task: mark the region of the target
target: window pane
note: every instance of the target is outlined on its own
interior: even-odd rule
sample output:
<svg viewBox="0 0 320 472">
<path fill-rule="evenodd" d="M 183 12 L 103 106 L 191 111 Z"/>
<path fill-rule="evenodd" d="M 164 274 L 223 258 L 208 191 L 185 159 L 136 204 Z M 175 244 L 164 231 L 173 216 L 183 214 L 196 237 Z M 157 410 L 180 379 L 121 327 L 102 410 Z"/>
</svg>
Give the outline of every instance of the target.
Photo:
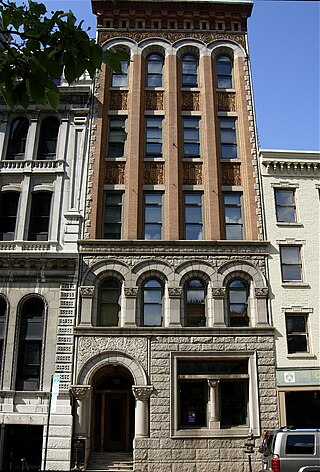
<svg viewBox="0 0 320 472">
<path fill-rule="evenodd" d="M 283 266 L 282 270 L 283 276 L 283 280 L 286 281 L 300 281 L 301 279 L 301 270 L 300 266 L 296 265 L 292 265 L 290 266 Z"/>
<path fill-rule="evenodd" d="M 218 76 L 217 84 L 218 88 L 232 88 L 232 81 L 231 77 Z"/>
<path fill-rule="evenodd" d="M 202 217 L 202 211 L 201 207 L 191 206 L 193 207 L 186 207 L 186 222 L 189 223 L 201 223 Z"/>
<path fill-rule="evenodd" d="M 148 205 L 145 209 L 145 218 L 146 222 L 154 222 L 156 223 L 161 222 L 161 207 L 149 206 Z"/>
<path fill-rule="evenodd" d="M 103 237 L 107 239 L 121 239 L 122 211 L 122 192 L 106 192 L 105 197 L 105 205 Z"/>
<path fill-rule="evenodd" d="M 302 435 L 288 435 L 286 441 L 286 445 L 285 450 L 286 454 L 303 455 L 314 455 L 315 451 L 315 436 L 311 434 L 306 435 L 300 434 Z"/>
<path fill-rule="evenodd" d="M 294 203 L 294 191 L 292 190 L 276 190 L 276 203 L 280 205 L 293 205 Z"/>
<path fill-rule="evenodd" d="M 222 158 L 231 159 L 237 158 L 237 146 L 235 145 L 222 145 L 221 148 Z"/>
<path fill-rule="evenodd" d="M 179 424 L 180 428 L 197 428 L 207 425 L 207 418 L 206 420 L 207 413 L 206 408 L 208 400 L 208 388 L 206 379 L 199 381 L 179 381 L 180 403 L 180 412 Z"/>
<path fill-rule="evenodd" d="M 225 144 L 232 143 L 230 144 L 235 143 L 236 139 L 235 130 L 231 129 L 222 129 L 221 132 L 221 141 Z"/>
<path fill-rule="evenodd" d="M 298 247 L 283 247 L 282 249 L 281 247 L 281 252 L 282 262 L 286 264 L 299 264 L 300 262 L 300 248 Z"/>
<path fill-rule="evenodd" d="M 226 239 L 229 240 L 242 240 L 243 238 L 242 226 L 227 226 L 226 229 Z"/>
<path fill-rule="evenodd" d="M 190 204 L 196 204 L 201 205 L 202 201 L 202 195 L 198 193 L 193 193 L 195 194 L 185 194 L 185 204 L 189 205 Z"/>
<path fill-rule="evenodd" d="M 221 427 L 224 428 L 243 425 L 247 425 L 248 396 L 248 381 L 221 381 L 220 384 L 221 412 Z"/>
<path fill-rule="evenodd" d="M 188 224 L 186 228 L 186 239 L 189 240 L 202 240 L 202 227 L 198 225 L 194 225 Z"/>
<path fill-rule="evenodd" d="M 146 194 L 145 195 L 145 203 L 148 204 L 153 204 L 160 205 L 162 202 L 162 194 L 160 193 L 148 193 Z"/>
<path fill-rule="evenodd" d="M 152 305 L 145 305 L 144 308 L 144 326 L 161 326 L 162 324 L 162 309 L 161 305 L 156 305 L 150 304 Z"/>
<path fill-rule="evenodd" d="M 288 333 L 299 332 L 305 332 L 306 330 L 306 325 L 305 321 L 306 321 L 304 316 L 288 316 L 286 320 L 287 322 L 287 329 Z"/>
<path fill-rule="evenodd" d="M 161 230 L 161 225 L 159 224 L 155 225 L 157 224 L 150 225 L 152 224 L 145 224 L 145 234 L 144 236 L 146 240 L 158 240 L 162 239 Z"/>
</svg>

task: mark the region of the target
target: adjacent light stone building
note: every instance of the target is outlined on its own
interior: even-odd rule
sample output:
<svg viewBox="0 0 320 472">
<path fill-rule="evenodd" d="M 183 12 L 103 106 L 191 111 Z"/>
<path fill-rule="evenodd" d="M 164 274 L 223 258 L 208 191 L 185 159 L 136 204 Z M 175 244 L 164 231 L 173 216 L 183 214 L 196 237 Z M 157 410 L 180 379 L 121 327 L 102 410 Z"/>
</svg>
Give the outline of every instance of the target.
<svg viewBox="0 0 320 472">
<path fill-rule="evenodd" d="M 320 157 L 319 151 L 260 150 L 266 234 L 271 246 L 269 261 L 270 294 L 272 313 L 272 321 L 275 328 L 276 368 L 280 426 L 291 425 L 304 428 L 320 427 L 320 355 L 319 334 L 320 330 L 319 297 L 319 239 L 320 229 L 319 225 Z"/>
<path fill-rule="evenodd" d="M 13 114 L 1 102 L 0 141 L 0 351 L 1 356 L 0 419 L 1 425 L 0 448 L 0 468 L 4 470 L 28 469 L 35 470 L 46 469 L 69 470 L 73 419 L 70 403 L 69 387 L 72 382 L 73 337 L 78 275 L 78 258 L 77 241 L 82 233 L 84 201 L 84 187 L 89 129 L 88 117 L 91 83 L 85 77 L 74 85 L 60 84 L 61 98 L 57 113 L 43 107 L 30 106 L 27 111 L 18 110 Z M 51 378 L 54 373 L 60 374 L 60 395 L 49 416 L 49 398 Z"/>
<path fill-rule="evenodd" d="M 72 391 L 74 402 L 74 449 L 81 452 L 81 464 L 91 469 L 109 453 L 120 452 L 132 454 L 134 471 L 248 471 L 248 459 L 243 449 L 249 432 L 258 438 L 262 430 L 277 426 L 277 404 L 274 361 L 274 334 L 268 310 L 268 289 L 266 266 L 269 249 L 264 237 L 256 139 L 247 38 L 247 22 L 253 3 L 246 1 L 122 1 L 118 2 L 91 0 L 98 23 L 98 41 L 106 49 L 111 48 L 122 52 L 122 75 L 103 68 L 95 83 L 93 129 L 90 144 L 84 239 L 79 242 L 80 268 L 78 310 L 75 329 L 75 358 Z M 254 470 L 258 470 L 259 457 L 253 456 Z"/>
</svg>

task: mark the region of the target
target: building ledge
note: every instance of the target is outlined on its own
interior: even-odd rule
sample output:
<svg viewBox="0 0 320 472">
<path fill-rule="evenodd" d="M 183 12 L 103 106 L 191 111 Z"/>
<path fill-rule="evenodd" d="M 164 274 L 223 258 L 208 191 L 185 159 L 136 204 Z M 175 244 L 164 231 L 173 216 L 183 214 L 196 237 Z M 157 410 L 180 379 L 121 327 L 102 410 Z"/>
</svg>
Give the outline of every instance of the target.
<svg viewBox="0 0 320 472">
<path fill-rule="evenodd" d="M 223 336 L 238 336 L 242 337 L 263 336 L 273 336 L 274 332 L 274 328 L 270 326 L 256 327 L 245 327 L 241 328 L 227 327 L 203 327 L 199 328 L 195 327 L 117 327 L 106 327 L 78 326 L 74 328 L 74 334 L 80 336 L 136 336 L 140 337 L 161 336 L 189 336 L 198 337 Z"/>
</svg>

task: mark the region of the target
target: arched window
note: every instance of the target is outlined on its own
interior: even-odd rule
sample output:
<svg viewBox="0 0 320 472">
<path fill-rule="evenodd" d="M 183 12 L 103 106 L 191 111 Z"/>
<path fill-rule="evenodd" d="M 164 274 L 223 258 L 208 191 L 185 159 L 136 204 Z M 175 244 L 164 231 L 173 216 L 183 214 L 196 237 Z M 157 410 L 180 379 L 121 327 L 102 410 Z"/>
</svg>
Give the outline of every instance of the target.
<svg viewBox="0 0 320 472">
<path fill-rule="evenodd" d="M 24 159 L 26 144 L 27 137 L 29 126 L 29 122 L 27 118 L 23 117 L 17 117 L 11 124 L 10 131 L 9 140 L 6 157 L 6 160 L 20 160 Z"/>
<path fill-rule="evenodd" d="M 56 155 L 56 150 L 58 134 L 60 125 L 60 121 L 55 117 L 50 116 L 44 119 L 41 124 L 40 131 L 39 143 L 38 147 L 37 160 L 51 160 L 55 159 Z"/>
<path fill-rule="evenodd" d="M 112 278 L 106 278 L 100 286 L 99 307 L 98 326 L 119 326 L 120 302 L 120 296 L 121 288 L 118 280 Z"/>
<path fill-rule="evenodd" d="M 5 325 L 7 308 L 7 304 L 4 298 L 0 296 L 0 370 L 1 368 L 4 348 L 3 350 L 4 340 Z"/>
<path fill-rule="evenodd" d="M 191 54 L 185 54 L 182 58 L 182 87 L 197 87 L 198 85 L 198 58 L 195 56 Z"/>
<path fill-rule="evenodd" d="M 163 288 L 161 283 L 156 279 L 149 279 L 144 283 L 143 288 L 143 326 L 162 326 L 162 321 L 163 317 L 162 310 L 163 312 L 162 306 Z"/>
<path fill-rule="evenodd" d="M 129 57 L 124 57 L 124 55 L 120 62 L 121 72 L 122 73 L 118 73 L 112 70 L 111 86 L 114 87 L 127 87 L 128 85 L 128 77 L 129 61 Z"/>
<path fill-rule="evenodd" d="M 44 302 L 38 298 L 34 297 L 24 302 L 22 308 L 20 321 L 19 336 L 18 357 L 16 383 L 16 390 L 39 390 L 40 386 L 40 378 L 42 354 L 43 332 L 44 310 Z"/>
<path fill-rule="evenodd" d="M 152 53 L 147 58 L 147 87 L 163 87 L 163 65 L 164 61 L 162 55 L 157 53 Z"/>
<path fill-rule="evenodd" d="M 244 280 L 240 279 L 233 279 L 228 285 L 228 308 L 229 326 L 249 326 L 248 307 L 248 284 Z"/>
<path fill-rule="evenodd" d="M 192 279 L 187 282 L 186 289 L 186 325 L 189 326 L 201 327 L 206 325 L 205 304 L 205 285 L 203 281 L 199 279 Z"/>
<path fill-rule="evenodd" d="M 216 59 L 216 64 L 217 84 L 217 88 L 222 89 L 232 88 L 232 63 L 231 58 L 225 55 L 219 55 Z"/>
</svg>

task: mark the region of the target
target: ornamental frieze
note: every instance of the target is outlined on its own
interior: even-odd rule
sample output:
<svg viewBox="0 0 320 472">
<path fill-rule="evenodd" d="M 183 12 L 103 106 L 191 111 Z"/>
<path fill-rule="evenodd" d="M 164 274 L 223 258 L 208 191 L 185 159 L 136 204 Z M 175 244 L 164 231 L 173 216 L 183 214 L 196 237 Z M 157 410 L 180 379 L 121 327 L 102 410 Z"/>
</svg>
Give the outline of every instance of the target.
<svg viewBox="0 0 320 472">
<path fill-rule="evenodd" d="M 153 39 L 161 38 L 165 39 L 172 44 L 182 39 L 186 39 L 186 38 L 199 40 L 207 44 L 219 40 L 229 40 L 237 43 L 246 48 L 245 39 L 245 34 L 217 33 L 201 32 L 197 33 L 193 32 L 167 32 L 158 30 L 155 32 L 138 32 L 134 31 L 128 32 L 123 31 L 121 32 L 116 31 L 100 32 L 98 35 L 98 42 L 101 44 L 110 39 L 122 37 L 131 39 L 138 43 L 146 39 L 155 38 Z"/>
<path fill-rule="evenodd" d="M 155 91 L 146 91 L 145 96 L 146 103 L 145 106 L 146 110 L 163 110 L 164 108 L 164 96 L 163 92 Z"/>
<path fill-rule="evenodd" d="M 147 369 L 147 340 L 139 338 L 115 337 L 94 336 L 83 337 L 85 336 L 79 338 L 78 351 L 78 362 L 77 367 L 78 373 L 89 360 L 98 355 L 112 351 L 122 352 L 122 353 L 130 356 L 135 359 L 137 359 L 144 369 Z"/>
<path fill-rule="evenodd" d="M 158 185 L 156 184 L 163 185 L 164 183 L 164 163 L 146 162 L 144 164 L 144 182 L 147 186 L 147 184 L 152 185 Z"/>
<path fill-rule="evenodd" d="M 217 92 L 217 97 L 218 111 L 236 111 L 235 93 L 221 92 Z"/>
<path fill-rule="evenodd" d="M 222 167 L 222 185 L 229 186 L 237 186 L 241 185 L 241 171 L 240 164 L 227 163 L 223 163 L 221 167 Z"/>
<path fill-rule="evenodd" d="M 125 162 L 106 162 L 105 175 L 105 184 L 124 184 L 125 182 Z"/>
<path fill-rule="evenodd" d="M 226 293 L 226 291 L 225 287 L 221 287 L 217 288 L 212 288 L 212 297 L 217 298 L 224 298 Z"/>
<path fill-rule="evenodd" d="M 127 107 L 128 97 L 128 92 L 126 91 L 110 91 L 110 97 L 109 106 L 111 110 L 127 110 L 128 106 Z"/>
<path fill-rule="evenodd" d="M 181 103 L 182 110 L 187 111 L 199 111 L 200 109 L 200 96 L 199 92 L 182 92 L 182 105 Z"/>
<path fill-rule="evenodd" d="M 186 185 L 201 185 L 202 183 L 202 163 L 192 163 L 184 162 L 183 165 L 183 184 Z"/>
</svg>

